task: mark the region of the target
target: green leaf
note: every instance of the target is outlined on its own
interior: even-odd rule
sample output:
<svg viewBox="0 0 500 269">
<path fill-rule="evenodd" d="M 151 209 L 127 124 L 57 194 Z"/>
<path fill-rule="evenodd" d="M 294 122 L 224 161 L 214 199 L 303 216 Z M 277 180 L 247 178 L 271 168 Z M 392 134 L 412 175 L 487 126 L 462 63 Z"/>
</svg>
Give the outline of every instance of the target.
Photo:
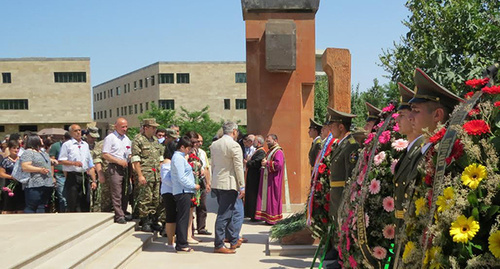
<svg viewBox="0 0 500 269">
<path fill-rule="evenodd" d="M 470 192 L 467 197 L 468 201 L 472 206 L 476 207 L 478 204 L 478 200 L 476 195 L 475 192 Z"/>
<path fill-rule="evenodd" d="M 471 242 L 472 247 L 473 247 L 479 250 L 482 250 L 482 246 L 481 245 L 477 245 Z"/>
<path fill-rule="evenodd" d="M 492 205 L 488 210 L 487 215 L 486 214 L 487 219 L 490 219 L 499 211 L 500 207 L 500 206 L 496 205 Z"/>
<path fill-rule="evenodd" d="M 476 221 L 479 221 L 479 211 L 477 207 L 475 207 L 474 209 L 473 207 L 472 214 L 472 215 Z"/>
</svg>

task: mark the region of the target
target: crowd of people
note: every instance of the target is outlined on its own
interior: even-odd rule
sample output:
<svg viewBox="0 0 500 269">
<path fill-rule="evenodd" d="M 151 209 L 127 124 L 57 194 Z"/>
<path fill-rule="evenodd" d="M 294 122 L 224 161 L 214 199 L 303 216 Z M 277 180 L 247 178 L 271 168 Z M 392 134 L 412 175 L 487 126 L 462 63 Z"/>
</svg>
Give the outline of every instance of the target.
<svg viewBox="0 0 500 269">
<path fill-rule="evenodd" d="M 247 240 L 240 235 L 244 218 L 274 224 L 282 218 L 281 201 L 281 191 L 284 163 L 284 155 L 276 135 L 270 134 L 265 139 L 262 135 L 240 134 L 237 124 L 230 122 L 225 123 L 214 137 L 210 149 L 211 158 L 202 148 L 204 138 L 198 133 L 191 130 L 184 131 L 182 137 L 178 126 L 172 125 L 165 129 L 159 129 L 155 119 L 142 119 L 140 131 L 132 140 L 127 136 L 128 122 L 123 118 L 118 118 L 114 125 L 110 125 L 108 135 L 100 141 L 99 129 L 93 126 L 83 129 L 77 124 L 71 125 L 64 136 L 39 136 L 35 133 L 13 134 L 6 136 L 0 159 L 0 173 L 2 192 L 1 209 L 3 214 L 19 213 L 78 212 L 114 212 L 114 223 L 123 224 L 138 218 L 140 230 L 147 232 L 159 231 L 168 237 L 168 244 L 180 252 L 191 252 L 190 244 L 199 244 L 193 234 L 212 235 L 206 225 L 207 213 L 206 199 L 209 192 L 216 198 L 219 205 L 215 231 L 215 253 L 232 253 Z M 263 147 L 266 143 L 269 149 L 267 154 Z M 225 242 L 230 242 L 230 247 L 226 248 Z"/>
</svg>

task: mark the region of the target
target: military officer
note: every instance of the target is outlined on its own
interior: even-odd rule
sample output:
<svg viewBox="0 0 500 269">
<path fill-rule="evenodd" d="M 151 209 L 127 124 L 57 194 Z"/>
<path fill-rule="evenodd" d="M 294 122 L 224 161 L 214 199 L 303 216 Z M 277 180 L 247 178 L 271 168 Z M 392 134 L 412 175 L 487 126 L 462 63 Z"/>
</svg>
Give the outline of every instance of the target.
<svg viewBox="0 0 500 269">
<path fill-rule="evenodd" d="M 380 115 L 382 111 L 373 105 L 368 102 L 364 102 L 368 112 L 368 114 L 364 128 L 364 130 L 369 133 L 373 131 L 374 126 L 376 126 L 380 121 Z"/>
<path fill-rule="evenodd" d="M 143 130 L 141 134 L 135 137 L 132 143 L 132 156 L 131 160 L 134 173 L 136 192 L 136 196 L 134 200 L 136 205 L 138 214 L 142 225 L 142 231 L 151 232 L 162 228 L 158 223 L 158 219 L 161 213 L 160 192 L 160 184 L 161 180 L 159 167 L 163 159 L 163 147 L 155 136 L 156 130 L 159 125 L 154 118 L 143 119 L 141 126 Z"/>
<path fill-rule="evenodd" d="M 91 212 L 112 212 L 111 191 L 110 193 L 109 185 L 106 181 L 107 176 L 106 174 L 108 162 L 102 158 L 102 149 L 104 141 L 102 140 L 94 143 L 93 149 L 91 151 L 91 155 L 93 159 L 98 177 L 98 187 L 93 196 L 93 204 L 91 208 Z M 95 139 L 100 139 L 99 130 L 97 127 L 89 127 L 87 131 L 87 136 L 93 137 Z"/>
<path fill-rule="evenodd" d="M 413 195 L 414 186 L 418 186 L 421 182 L 423 175 L 419 174 L 418 169 L 419 163 L 425 160 L 424 156 L 433 144 L 422 137 L 423 130 L 426 129 L 431 133 L 435 132 L 439 124 L 445 124 L 448 120 L 450 114 L 456 105 L 464 100 L 452 93 L 432 79 L 420 69 L 417 68 L 414 75 L 415 88 L 415 92 L 412 98 L 408 102 L 411 107 L 411 111 L 408 118 L 417 136 L 414 143 L 421 143 L 420 151 L 414 154 L 411 164 L 411 168 L 402 168 L 403 162 L 398 168 L 398 172 L 404 175 L 398 175 L 395 187 L 395 209 L 396 218 L 401 220 L 397 223 L 404 224 L 396 230 L 396 256 L 395 263 L 398 267 L 401 249 L 404 244 L 404 228 L 407 224 L 405 222 L 405 215 Z M 414 212 L 408 212 L 408 214 L 414 214 Z M 404 169 L 411 170 L 406 172 Z M 412 144 L 410 150 L 414 147 Z"/>
<path fill-rule="evenodd" d="M 314 166 L 315 162 L 317 156 L 321 150 L 322 146 L 321 145 L 322 140 L 320 135 L 322 127 L 321 124 L 320 124 L 316 122 L 312 119 L 310 119 L 310 124 L 308 132 L 310 138 L 314 138 L 313 139 L 309 153 L 309 162 L 312 168 Z"/>
</svg>

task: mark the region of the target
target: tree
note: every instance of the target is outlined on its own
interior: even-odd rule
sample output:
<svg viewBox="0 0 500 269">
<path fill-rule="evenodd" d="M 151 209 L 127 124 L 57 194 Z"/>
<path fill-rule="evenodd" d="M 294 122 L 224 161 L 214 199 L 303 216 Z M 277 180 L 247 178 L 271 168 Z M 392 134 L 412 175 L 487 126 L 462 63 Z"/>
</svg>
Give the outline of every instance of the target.
<svg viewBox="0 0 500 269">
<path fill-rule="evenodd" d="M 328 83 L 328 78 L 325 74 L 325 76 L 317 76 L 314 88 L 314 120 L 319 123 L 324 123 L 326 119 L 327 110 L 329 94 Z"/>
<path fill-rule="evenodd" d="M 211 119 L 208 113 L 209 107 L 208 105 L 199 111 L 189 111 L 182 107 L 181 108 L 181 114 L 178 120 L 178 124 L 182 132 L 194 131 L 198 133 L 203 137 L 204 143 L 202 147 L 205 151 L 208 151 L 208 148 L 211 144 L 213 138 L 221 127 L 224 121 L 217 122 Z"/>
<path fill-rule="evenodd" d="M 392 81 L 401 82 L 411 88 L 414 84 L 413 75 L 415 68 L 419 67 L 440 84 L 458 94 L 466 91 L 464 81 L 480 76 L 483 69 L 500 59 L 500 1 L 496 0 L 408 0 L 406 6 L 411 13 L 408 20 L 402 22 L 409 30 L 407 34 L 401 37 L 401 43 L 394 43 L 394 47 L 383 51 L 379 57 L 383 68 L 390 73 L 389 77 Z"/>
</svg>

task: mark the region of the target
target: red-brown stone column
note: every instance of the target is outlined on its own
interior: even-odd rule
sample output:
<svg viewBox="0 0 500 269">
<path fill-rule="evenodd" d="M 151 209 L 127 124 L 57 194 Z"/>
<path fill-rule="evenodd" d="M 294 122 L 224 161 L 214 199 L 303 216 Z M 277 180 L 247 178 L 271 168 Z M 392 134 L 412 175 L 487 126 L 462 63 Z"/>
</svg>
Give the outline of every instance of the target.
<svg viewBox="0 0 500 269">
<path fill-rule="evenodd" d="M 308 135 L 309 118 L 313 118 L 315 70 L 315 14 L 320 1 L 308 0 L 292 0 L 285 4 L 281 3 L 274 3 L 283 1 L 257 0 L 242 0 L 243 14 L 246 25 L 246 40 L 247 52 L 246 56 L 247 72 L 247 127 L 249 133 L 265 135 L 271 133 L 276 134 L 285 153 L 290 191 L 291 203 L 302 203 L 306 201 L 310 182 L 310 168 L 308 162 L 308 153 L 311 141 Z M 269 28 L 269 21 L 273 22 L 282 22 L 287 26 L 294 25 L 295 50 L 286 51 L 282 54 L 295 53 L 294 57 L 286 58 L 291 60 L 291 65 L 280 70 L 268 70 L 272 59 L 276 55 L 266 55 L 266 23 Z M 278 51 L 278 58 L 283 55 Z"/>
<path fill-rule="evenodd" d="M 329 106 L 340 111 L 350 113 L 351 109 L 351 56 L 348 49 L 327 48 L 322 57 L 322 63 L 323 69 L 328 76 L 329 94 Z"/>
</svg>

